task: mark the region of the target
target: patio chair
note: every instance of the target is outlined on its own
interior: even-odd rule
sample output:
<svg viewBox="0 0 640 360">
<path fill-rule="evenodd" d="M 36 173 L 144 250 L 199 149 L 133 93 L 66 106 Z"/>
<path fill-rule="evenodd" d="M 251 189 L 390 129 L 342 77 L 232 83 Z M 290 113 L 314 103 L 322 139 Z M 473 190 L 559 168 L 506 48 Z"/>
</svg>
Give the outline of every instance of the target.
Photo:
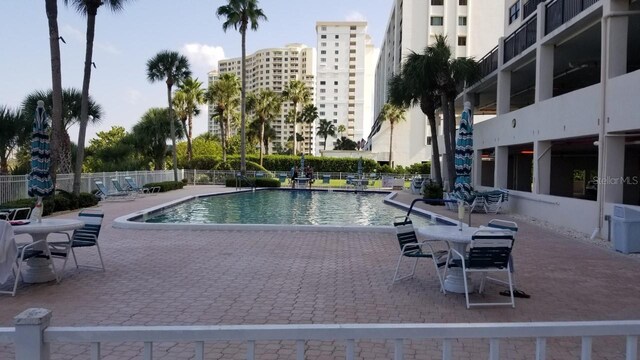
<svg viewBox="0 0 640 360">
<path fill-rule="evenodd" d="M 129 189 L 122 186 L 117 178 L 112 178 L 111 181 L 113 186 L 116 191 L 116 192 L 123 193 L 129 193 L 130 196 L 135 197 L 137 194 L 137 192 Z"/>
<path fill-rule="evenodd" d="M 440 268 L 445 266 L 448 262 L 449 254 L 449 246 L 446 241 L 436 240 L 430 240 L 422 242 L 418 241 L 411 219 L 407 216 L 403 216 L 395 217 L 393 224 L 396 230 L 397 239 L 400 247 L 400 253 L 392 282 L 392 286 L 397 281 L 414 277 L 418 259 L 423 258 L 431 259 L 434 265 L 438 279 L 440 283 L 440 290 L 445 293 L 443 277 L 440 272 Z M 414 261 L 411 273 L 402 276 L 398 276 L 399 269 L 403 258 L 414 258 Z M 433 246 L 437 244 L 442 244 L 446 245 L 446 249 L 436 250 Z"/>
<path fill-rule="evenodd" d="M 27 219 L 30 217 L 32 210 L 30 207 L 25 207 L 23 208 L 14 208 L 0 209 L 0 219 L 9 221 Z"/>
<path fill-rule="evenodd" d="M 12 226 L 6 221 L 0 219 L 0 284 L 4 284 L 13 274 L 14 280 L 12 290 L 1 290 L 0 294 L 9 294 L 15 296 L 20 279 L 22 275 L 22 264 L 29 259 L 37 257 L 41 257 L 51 260 L 51 255 L 46 245 L 40 246 L 45 250 L 36 249 L 37 245 L 45 244 L 47 240 L 41 240 L 18 246 L 15 241 L 15 238 Z M 52 267 L 58 281 L 60 279 L 56 270 L 55 265 L 52 260 L 51 263 Z"/>
<path fill-rule="evenodd" d="M 497 191 L 492 191 L 486 194 L 486 203 L 485 208 L 487 213 L 491 213 L 498 214 L 505 207 L 508 200 L 508 192 L 504 190 L 495 190 Z"/>
<path fill-rule="evenodd" d="M 151 187 L 139 186 L 136 181 L 132 178 L 128 176 L 124 178 L 128 189 L 131 190 L 135 191 L 140 194 L 156 194 L 160 192 L 160 188 L 159 186 Z"/>
<path fill-rule="evenodd" d="M 56 242 L 52 241 L 48 242 L 50 250 L 51 256 L 55 258 L 60 258 L 64 259 L 62 270 L 63 273 L 71 253 L 77 268 L 82 267 L 105 270 L 104 264 L 98 240 L 104 216 L 103 210 L 98 209 L 82 209 L 78 215 L 78 219 L 86 223 L 82 228 L 75 230 L 70 234 L 67 232 L 59 232 L 56 234 L 62 234 L 67 237 L 67 241 L 60 241 Z M 99 257 L 101 266 L 83 265 L 78 264 L 74 248 L 85 248 L 94 246 L 97 248 L 97 252 Z"/>
<path fill-rule="evenodd" d="M 94 182 L 99 191 L 95 194 L 102 199 L 106 201 L 117 200 L 134 200 L 134 197 L 132 197 L 130 192 L 109 191 L 102 181 L 95 179 Z"/>
<path fill-rule="evenodd" d="M 509 230 L 493 229 L 480 229 L 473 234 L 468 254 L 463 254 L 452 248 L 451 252 L 459 257 L 464 276 L 464 284 L 467 310 L 472 306 L 488 306 L 509 305 L 515 308 L 514 292 L 509 262 L 509 259 L 514 241 L 513 232 Z M 482 274 L 481 283 L 479 289 L 479 293 L 483 293 L 487 273 L 492 272 L 507 272 L 510 300 L 509 302 L 476 302 L 472 303 L 469 296 L 468 273 L 478 272 Z"/>
<path fill-rule="evenodd" d="M 411 182 L 411 187 L 410 189 L 412 194 L 420 194 L 422 189 L 422 185 L 424 180 L 422 177 L 414 177 Z"/>
</svg>

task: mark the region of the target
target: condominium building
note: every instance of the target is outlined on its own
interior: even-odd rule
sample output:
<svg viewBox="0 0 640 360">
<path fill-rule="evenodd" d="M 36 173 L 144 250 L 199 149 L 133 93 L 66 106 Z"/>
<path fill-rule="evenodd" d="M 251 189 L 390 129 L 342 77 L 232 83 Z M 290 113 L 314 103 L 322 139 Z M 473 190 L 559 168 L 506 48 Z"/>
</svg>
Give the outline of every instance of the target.
<svg viewBox="0 0 640 360">
<path fill-rule="evenodd" d="M 302 44 L 288 44 L 281 48 L 272 48 L 262 49 L 246 56 L 246 77 L 247 91 L 251 92 L 263 89 L 268 89 L 280 94 L 290 80 L 299 80 L 304 82 L 310 90 L 315 100 L 315 82 L 316 78 L 315 49 Z M 281 114 L 270 123 L 276 134 L 275 138 L 271 141 L 268 149 L 269 153 L 285 148 L 289 139 L 294 133 L 293 124 L 285 122 L 285 117 L 292 107 L 291 102 L 284 102 Z M 304 137 L 304 141 L 298 143 L 298 151 L 313 155 L 315 146 L 313 124 L 298 124 L 298 133 Z M 220 75 L 226 73 L 233 73 L 241 78 L 241 57 L 218 61 L 218 71 Z M 214 134 L 219 133 L 219 127 L 210 123 L 209 131 Z M 209 79 L 210 83 L 215 78 L 210 75 Z M 248 113 L 247 123 L 252 120 Z M 210 114 L 213 112 L 210 106 Z"/>
<path fill-rule="evenodd" d="M 505 9 L 505 0 L 480 1 L 476 0 L 394 0 L 377 64 L 375 74 L 374 119 L 377 119 L 381 109 L 387 100 L 387 84 L 392 75 L 400 72 L 402 62 L 411 51 L 420 53 L 427 46 L 435 41 L 435 36 L 439 34 L 447 36 L 454 57 L 471 57 L 480 58 L 495 46 L 496 40 L 504 33 L 503 16 Z M 395 165 L 407 165 L 431 160 L 431 134 L 425 117 L 417 106 L 407 110 L 406 121 L 394 126 L 393 156 Z M 376 120 L 371 130 L 366 148 L 377 154 L 377 160 L 383 162 L 389 160 L 389 125 Z"/>
<path fill-rule="evenodd" d="M 373 116 L 373 89 L 375 60 L 374 53 L 374 47 L 370 37 L 367 33 L 367 22 L 328 22 L 322 21 L 316 23 L 318 60 L 317 64 L 317 90 L 316 103 L 319 113 L 319 118 L 331 121 L 337 129 L 342 124 L 347 131 L 341 134 L 336 133 L 336 138 L 327 137 L 327 144 L 324 143 L 325 139 L 320 137 L 316 137 L 316 154 L 324 149 L 333 150 L 337 137 L 344 136 L 356 142 L 361 140 L 367 135 L 371 125 Z"/>
<path fill-rule="evenodd" d="M 207 107 L 207 113 L 208 132 L 213 135 L 220 135 L 220 129 L 219 124 L 214 117 L 215 112 L 215 108 L 214 104 L 209 103 Z M 219 74 L 218 70 L 213 70 L 208 73 L 208 85 L 213 84 L 219 78 Z"/>
<path fill-rule="evenodd" d="M 596 237 L 609 238 L 617 242 L 615 231 L 609 235 L 609 228 L 616 228 L 616 218 L 631 221 L 623 216 L 634 210 L 640 211 L 640 93 L 640 0 L 512 0 L 507 6 L 505 25 L 509 34 L 494 43 L 498 46 L 486 55 L 481 63 L 483 79 L 467 89 L 463 97 L 473 102 L 475 112 L 493 113 L 492 118 L 474 125 L 473 186 L 481 190 L 497 188 L 509 189 L 509 210 Z"/>
</svg>

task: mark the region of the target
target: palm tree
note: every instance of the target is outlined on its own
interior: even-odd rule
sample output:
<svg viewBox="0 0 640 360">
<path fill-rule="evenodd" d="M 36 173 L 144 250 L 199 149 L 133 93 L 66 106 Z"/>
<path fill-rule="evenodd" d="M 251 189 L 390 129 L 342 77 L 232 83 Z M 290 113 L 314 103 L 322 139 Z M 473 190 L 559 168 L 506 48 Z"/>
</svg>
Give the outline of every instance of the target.
<svg viewBox="0 0 640 360">
<path fill-rule="evenodd" d="M 291 80 L 285 87 L 282 93 L 284 98 L 290 101 L 293 105 L 288 116 L 291 123 L 293 123 L 293 132 L 297 134 L 298 110 L 298 104 L 306 105 L 312 100 L 311 92 L 307 86 L 301 80 Z M 297 137 L 293 137 L 293 154 L 295 157 L 297 150 Z"/>
<path fill-rule="evenodd" d="M 392 154 L 393 142 L 393 137 L 394 125 L 400 122 L 405 120 L 405 109 L 402 107 L 394 105 L 390 103 L 385 103 L 380 113 L 379 117 L 381 122 L 389 121 L 390 127 L 390 134 L 389 157 L 389 165 L 393 168 L 394 166 Z"/>
<path fill-rule="evenodd" d="M 432 164 L 431 168 L 433 172 L 435 181 L 442 186 L 442 179 L 437 131 L 437 126 L 435 114 L 435 110 L 440 101 L 437 91 L 437 87 L 436 80 L 434 75 L 437 70 L 433 68 L 435 60 L 430 56 L 430 51 L 427 46 L 421 55 L 412 51 L 407 57 L 402 65 L 401 73 L 395 75 L 390 79 L 388 88 L 389 102 L 395 105 L 404 107 L 419 106 L 424 115 L 427 117 L 431 132 L 432 158 Z"/>
<path fill-rule="evenodd" d="M 57 159 L 58 169 L 60 173 L 70 173 L 72 170 L 72 158 L 71 141 L 67 130 L 72 126 L 80 122 L 82 97 L 81 93 L 78 89 L 70 88 L 62 90 L 62 105 L 60 110 L 62 122 L 61 133 L 57 142 Z M 43 91 L 39 90 L 28 94 L 22 103 L 22 110 L 28 120 L 33 121 L 33 117 L 36 111 L 38 99 L 45 101 L 45 111 L 52 114 L 53 108 L 55 92 L 51 90 Z M 92 124 L 99 124 L 103 115 L 102 107 L 89 96 L 89 119 Z"/>
<path fill-rule="evenodd" d="M 452 186 L 455 181 L 455 108 L 454 102 L 456 97 L 460 92 L 465 84 L 475 82 L 480 77 L 480 68 L 478 63 L 472 58 L 453 58 L 452 53 L 445 36 L 437 35 L 435 43 L 428 47 L 429 56 L 433 59 L 437 88 L 441 101 L 441 107 L 443 115 L 443 129 L 445 145 L 447 170 L 450 175 L 449 185 Z"/>
<path fill-rule="evenodd" d="M 321 119 L 318 127 L 316 135 L 320 136 L 324 138 L 324 150 L 326 150 L 326 145 L 328 135 L 329 136 L 335 137 L 336 135 L 336 128 L 334 124 L 330 121 L 325 119 Z"/>
<path fill-rule="evenodd" d="M 339 135 L 339 137 L 342 137 L 343 133 L 346 132 L 346 128 L 345 125 L 341 124 L 342 125 L 338 125 L 336 132 L 337 131 Z"/>
<path fill-rule="evenodd" d="M 0 106 L 0 128 L 3 130 L 0 133 L 0 175 L 5 175 L 9 173 L 8 162 L 9 157 L 15 148 L 16 149 L 20 144 L 24 144 L 29 137 L 31 128 L 28 119 L 19 109 L 13 110 L 5 106 Z"/>
<path fill-rule="evenodd" d="M 260 131 L 259 129 L 260 159 L 260 164 L 262 167 L 263 161 L 265 130 L 265 125 L 269 124 L 281 112 L 282 100 L 280 95 L 270 90 L 262 89 L 256 93 L 251 93 L 248 99 L 247 108 L 255 113 L 255 122 L 259 123 Z"/>
<path fill-rule="evenodd" d="M 205 100 L 214 106 L 220 127 L 221 139 L 223 154 L 223 161 L 227 162 L 227 141 L 230 134 L 231 121 L 234 109 L 238 107 L 239 96 L 241 93 L 241 87 L 240 82 L 236 75 L 231 73 L 223 73 L 214 83 L 210 84 L 205 96 Z"/>
<path fill-rule="evenodd" d="M 168 138 L 183 137 L 183 132 L 182 127 L 176 124 L 176 119 L 169 115 L 170 111 L 168 109 L 156 108 L 151 108 L 145 113 L 137 124 L 133 128 L 132 134 L 134 145 L 139 152 L 144 155 L 153 160 L 155 170 L 163 170 L 167 152 L 167 146 L 166 142 Z"/>
<path fill-rule="evenodd" d="M 65 5 L 72 4 L 80 14 L 87 16 L 86 45 L 81 109 L 75 167 L 74 172 L 73 193 L 78 195 L 80 191 L 82 166 L 84 158 L 85 139 L 89 113 L 89 89 L 90 83 L 94 40 L 96 15 L 100 6 L 104 5 L 113 12 L 121 11 L 126 0 L 64 0 Z"/>
<path fill-rule="evenodd" d="M 188 107 L 186 96 L 183 92 L 175 91 L 172 99 L 175 118 L 181 122 L 181 126 L 180 126 L 185 133 L 187 132 L 187 126 L 189 108 Z M 199 115 L 200 111 L 197 107 L 192 114 L 195 116 Z M 186 156 L 189 157 L 188 151 Z"/>
<path fill-rule="evenodd" d="M 174 119 L 172 99 L 172 88 L 174 84 L 179 84 L 191 75 L 188 59 L 184 56 L 179 54 L 178 52 L 165 50 L 158 53 L 147 62 L 147 77 L 150 82 L 165 80 L 167 88 L 167 94 L 169 110 L 169 118 Z M 170 121 L 171 134 L 174 181 L 178 181 L 177 168 L 176 137 L 175 121 Z"/>
<path fill-rule="evenodd" d="M 59 35 L 57 19 L 58 10 L 57 7 L 58 0 L 45 0 L 45 7 L 47 16 L 49 32 L 49 39 L 51 62 L 52 84 L 53 93 L 52 100 L 52 108 L 50 113 L 52 118 L 52 126 L 51 147 L 52 151 L 50 168 L 53 183 L 55 184 L 57 171 L 60 160 L 61 150 L 60 145 L 64 135 L 64 129 L 62 117 L 62 85 L 61 64 L 60 47 L 59 42 L 62 38 Z"/>
<path fill-rule="evenodd" d="M 176 92 L 176 96 L 181 95 L 184 107 L 184 111 L 186 116 L 186 121 L 183 121 L 183 125 L 185 129 L 187 141 L 187 157 L 189 161 L 192 159 L 192 131 L 193 125 L 192 120 L 194 116 L 199 114 L 199 110 L 198 106 L 205 103 L 205 90 L 201 88 L 203 83 L 195 79 L 188 77 L 182 82 L 178 84 L 178 89 Z"/>
<path fill-rule="evenodd" d="M 241 56 L 242 78 L 241 102 L 240 106 L 241 110 L 241 160 L 240 169 L 243 175 L 246 170 L 245 128 L 246 124 L 246 65 L 246 33 L 249 26 L 255 31 L 258 29 L 258 22 L 261 20 L 267 20 L 266 16 L 258 6 L 258 0 L 228 0 L 228 4 L 219 7 L 216 12 L 218 18 L 222 17 L 226 18 L 222 26 L 225 32 L 232 27 L 240 32 L 241 36 Z"/>
</svg>

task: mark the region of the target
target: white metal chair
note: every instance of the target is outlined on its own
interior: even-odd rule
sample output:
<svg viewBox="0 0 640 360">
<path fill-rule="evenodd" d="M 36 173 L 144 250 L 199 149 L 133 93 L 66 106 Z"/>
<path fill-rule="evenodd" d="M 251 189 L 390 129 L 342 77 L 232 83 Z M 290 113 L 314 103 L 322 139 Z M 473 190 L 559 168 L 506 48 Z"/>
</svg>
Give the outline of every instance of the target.
<svg viewBox="0 0 640 360">
<path fill-rule="evenodd" d="M 434 240 L 430 240 L 422 242 L 418 241 L 411 219 L 407 216 L 394 217 L 394 226 L 396 230 L 397 239 L 401 250 L 392 282 L 392 286 L 395 282 L 414 276 L 418 258 L 424 258 L 431 259 L 434 265 L 438 279 L 440 283 L 440 290 L 445 293 L 444 286 L 443 276 L 440 272 L 440 268 L 445 266 L 448 262 L 449 254 L 449 245 L 446 241 Z M 414 262 L 411 273 L 399 277 L 398 274 L 403 257 L 413 258 Z M 433 247 L 437 244 L 445 244 L 447 248 L 438 250 Z"/>
<path fill-rule="evenodd" d="M 24 219 L 29 219 L 32 211 L 31 207 L 25 207 L 23 208 L 16 208 L 0 209 L 0 219 L 10 221 Z"/>
<path fill-rule="evenodd" d="M 133 200 L 135 199 L 130 192 L 113 191 L 109 191 L 108 189 L 101 180 L 95 179 L 94 182 L 99 191 L 95 194 L 105 201 L 118 200 Z"/>
<path fill-rule="evenodd" d="M 491 213 L 498 214 L 505 207 L 508 200 L 508 192 L 504 190 L 500 190 L 492 192 L 487 194 L 485 204 L 485 209 L 487 213 Z"/>
<path fill-rule="evenodd" d="M 43 257 L 51 260 L 51 255 L 47 246 L 46 247 L 46 240 L 41 240 L 18 246 L 15 241 L 15 237 L 12 226 L 6 221 L 0 219 L 0 284 L 5 283 L 13 274 L 14 280 L 12 290 L 1 290 L 0 294 L 8 294 L 15 296 L 22 273 L 22 264 L 29 259 L 37 257 Z M 57 280 L 61 280 L 52 261 L 50 261 Z M 45 244 L 43 247 L 37 245 Z"/>
<path fill-rule="evenodd" d="M 66 235 L 68 240 L 63 242 L 49 242 L 51 256 L 64 259 L 62 271 L 64 272 L 70 254 L 72 255 L 76 268 L 83 267 L 99 269 L 105 270 L 104 264 L 98 240 L 104 215 L 103 211 L 99 209 L 83 209 L 78 215 L 78 219 L 85 223 L 84 227 L 73 231 L 71 235 L 67 232 L 59 233 Z M 85 247 L 93 247 L 94 245 L 97 249 L 98 255 L 100 260 L 101 266 L 80 265 L 78 264 L 74 248 Z"/>
<path fill-rule="evenodd" d="M 512 278 L 510 270 L 509 259 L 514 241 L 513 232 L 509 230 L 495 229 L 479 229 L 472 237 L 469 252 L 463 255 L 454 249 L 450 249 L 453 253 L 460 257 L 460 261 L 464 275 L 464 283 L 467 310 L 472 306 L 487 306 L 508 305 L 515 307 Z M 487 273 L 492 272 L 506 272 L 510 294 L 510 302 L 493 302 L 489 303 L 477 302 L 474 303 L 470 302 L 468 280 L 467 275 L 474 272 L 482 273 L 482 277 L 479 289 L 479 293 L 483 292 Z"/>
</svg>

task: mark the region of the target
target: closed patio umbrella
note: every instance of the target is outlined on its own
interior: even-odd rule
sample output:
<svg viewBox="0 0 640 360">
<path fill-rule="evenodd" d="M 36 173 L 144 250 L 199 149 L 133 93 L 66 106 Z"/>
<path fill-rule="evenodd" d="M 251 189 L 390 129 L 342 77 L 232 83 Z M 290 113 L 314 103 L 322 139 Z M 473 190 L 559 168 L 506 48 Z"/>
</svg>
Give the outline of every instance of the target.
<svg viewBox="0 0 640 360">
<path fill-rule="evenodd" d="M 361 179 L 363 175 L 363 166 L 362 162 L 363 160 L 361 156 L 358 161 L 358 166 L 357 171 L 358 175 L 358 179 Z"/>
<path fill-rule="evenodd" d="M 460 125 L 458 131 L 455 150 L 455 162 L 456 178 L 454 186 L 454 193 L 461 199 L 468 199 L 472 198 L 471 176 L 473 149 L 473 135 L 471 115 L 471 106 L 469 102 L 465 102 Z"/>
<path fill-rule="evenodd" d="M 33 124 L 31 147 L 31 170 L 28 180 L 28 195 L 32 197 L 36 197 L 36 207 L 34 208 L 35 218 L 40 222 L 42 214 L 42 198 L 51 195 L 54 189 L 50 174 L 50 148 L 48 131 L 50 126 L 44 107 L 44 102 L 40 99 L 37 103 L 37 107 Z"/>
<path fill-rule="evenodd" d="M 305 161 L 304 157 L 304 153 L 302 153 L 300 163 L 300 167 L 301 171 L 304 171 L 304 165 Z"/>
</svg>

